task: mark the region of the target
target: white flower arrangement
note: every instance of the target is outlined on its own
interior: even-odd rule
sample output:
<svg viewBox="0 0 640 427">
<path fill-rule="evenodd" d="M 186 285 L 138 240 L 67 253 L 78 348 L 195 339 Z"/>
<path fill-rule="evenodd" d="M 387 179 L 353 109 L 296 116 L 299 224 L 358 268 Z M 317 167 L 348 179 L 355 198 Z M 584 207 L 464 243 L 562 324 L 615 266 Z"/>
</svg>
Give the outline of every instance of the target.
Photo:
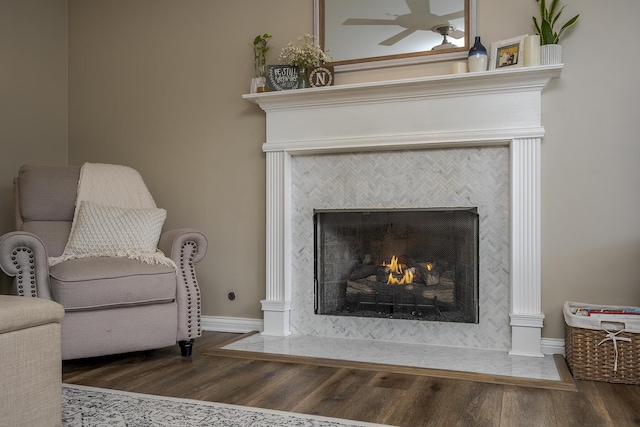
<svg viewBox="0 0 640 427">
<path fill-rule="evenodd" d="M 279 57 L 281 63 L 304 68 L 308 68 L 332 61 L 332 58 L 324 52 L 313 35 L 306 34 L 298 38 L 299 45 L 295 45 L 291 42 L 286 46 L 283 49 Z"/>
</svg>

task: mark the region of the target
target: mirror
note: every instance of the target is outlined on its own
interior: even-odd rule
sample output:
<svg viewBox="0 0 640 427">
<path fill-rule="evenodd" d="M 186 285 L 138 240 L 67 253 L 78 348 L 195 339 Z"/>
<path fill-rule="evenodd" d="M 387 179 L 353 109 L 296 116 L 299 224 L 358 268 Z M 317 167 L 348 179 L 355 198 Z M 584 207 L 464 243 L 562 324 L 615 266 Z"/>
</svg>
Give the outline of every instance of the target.
<svg viewBox="0 0 640 427">
<path fill-rule="evenodd" d="M 475 0 L 314 0 L 315 15 L 314 20 L 315 33 L 321 45 L 333 58 L 336 71 L 379 67 L 424 62 L 440 61 L 466 57 L 475 35 Z"/>
</svg>

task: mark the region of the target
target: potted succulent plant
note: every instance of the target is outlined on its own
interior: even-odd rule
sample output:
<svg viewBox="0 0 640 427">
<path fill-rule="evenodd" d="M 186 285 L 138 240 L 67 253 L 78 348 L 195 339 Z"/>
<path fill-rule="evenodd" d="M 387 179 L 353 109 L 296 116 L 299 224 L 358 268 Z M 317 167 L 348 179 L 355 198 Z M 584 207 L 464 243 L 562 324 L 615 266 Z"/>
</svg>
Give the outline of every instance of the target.
<svg viewBox="0 0 640 427">
<path fill-rule="evenodd" d="M 533 22 L 541 41 L 541 45 L 542 65 L 548 65 L 562 62 L 561 49 L 559 42 L 560 38 L 566 30 L 576 24 L 579 18 L 579 14 L 570 19 L 561 26 L 559 31 L 556 31 L 556 26 L 565 6 L 559 7 L 559 0 L 552 0 L 547 8 L 546 0 L 535 0 L 539 2 L 540 10 L 540 22 L 534 15 Z"/>
</svg>

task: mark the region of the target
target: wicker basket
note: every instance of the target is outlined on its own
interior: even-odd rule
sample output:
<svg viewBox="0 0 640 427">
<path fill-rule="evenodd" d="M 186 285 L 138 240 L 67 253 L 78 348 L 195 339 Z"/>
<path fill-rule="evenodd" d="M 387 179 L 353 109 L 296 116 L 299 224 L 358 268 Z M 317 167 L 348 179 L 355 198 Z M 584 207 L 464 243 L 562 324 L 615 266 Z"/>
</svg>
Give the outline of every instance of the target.
<svg viewBox="0 0 640 427">
<path fill-rule="evenodd" d="M 625 320 L 616 331 L 615 324 L 621 324 L 615 317 L 595 320 L 593 327 L 599 327 L 599 330 L 587 328 L 572 326 L 573 321 L 565 308 L 565 349 L 567 364 L 575 379 L 640 385 L 640 333 L 626 331 L 629 322 L 640 322 L 640 320 Z M 572 303 L 565 303 L 565 307 L 574 305 L 584 307 L 586 304 Z M 584 317 L 580 322 L 585 323 Z M 635 326 L 630 328 L 636 330 Z M 600 308 L 605 306 L 596 306 Z"/>
</svg>

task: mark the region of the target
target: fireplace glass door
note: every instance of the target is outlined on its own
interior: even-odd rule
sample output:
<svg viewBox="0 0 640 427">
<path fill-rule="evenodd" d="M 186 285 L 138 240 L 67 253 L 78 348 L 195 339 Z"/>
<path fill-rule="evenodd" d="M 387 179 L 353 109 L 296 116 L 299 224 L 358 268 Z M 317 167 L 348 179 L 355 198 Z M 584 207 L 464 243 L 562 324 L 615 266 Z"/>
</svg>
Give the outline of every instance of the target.
<svg viewBox="0 0 640 427">
<path fill-rule="evenodd" d="M 315 274 L 315 313 L 321 315 L 372 317 L 447 322 L 478 323 L 478 236 L 479 218 L 476 208 L 444 208 L 434 209 L 314 210 Z"/>
</svg>

